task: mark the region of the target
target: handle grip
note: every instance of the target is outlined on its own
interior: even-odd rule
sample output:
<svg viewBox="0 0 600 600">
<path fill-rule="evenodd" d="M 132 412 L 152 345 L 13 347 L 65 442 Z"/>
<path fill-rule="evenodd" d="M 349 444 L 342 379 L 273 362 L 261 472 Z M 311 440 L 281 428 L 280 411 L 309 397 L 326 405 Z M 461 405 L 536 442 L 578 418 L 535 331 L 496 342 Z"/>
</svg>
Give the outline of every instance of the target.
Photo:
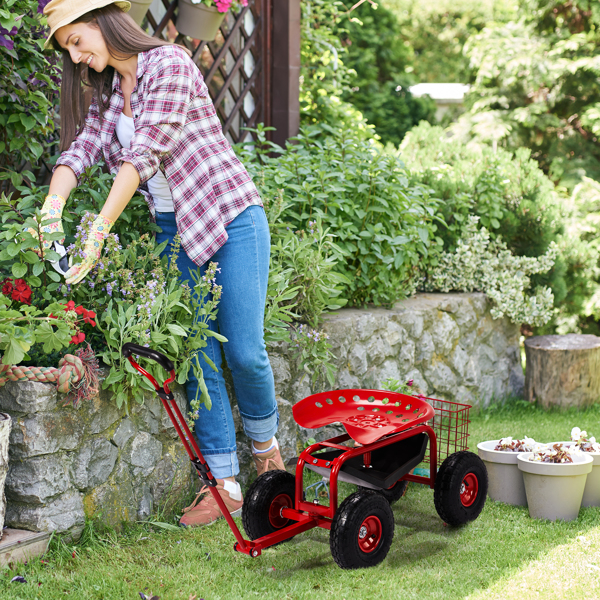
<svg viewBox="0 0 600 600">
<path fill-rule="evenodd" d="M 154 360 L 167 371 L 170 372 L 175 369 L 173 362 L 160 352 L 134 343 L 125 343 L 122 347 L 121 353 L 126 359 L 133 354 Z"/>
</svg>

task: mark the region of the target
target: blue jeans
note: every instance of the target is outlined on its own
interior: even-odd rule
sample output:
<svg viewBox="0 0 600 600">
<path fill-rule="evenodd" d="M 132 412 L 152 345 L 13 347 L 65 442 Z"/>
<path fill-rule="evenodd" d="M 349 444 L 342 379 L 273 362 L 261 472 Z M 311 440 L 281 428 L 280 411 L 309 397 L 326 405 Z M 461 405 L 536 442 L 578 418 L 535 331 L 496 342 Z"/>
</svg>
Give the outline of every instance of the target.
<svg viewBox="0 0 600 600">
<path fill-rule="evenodd" d="M 203 349 L 217 367 L 217 373 L 198 355 L 213 407 L 209 410 L 202 404 L 194 430 L 201 450 L 215 477 L 222 478 L 239 474 L 234 422 L 222 372 L 221 347 L 233 377 L 234 388 L 245 433 L 254 441 L 263 442 L 270 440 L 276 432 L 279 419 L 275 394 L 273 374 L 264 343 L 264 312 L 267 290 L 270 248 L 269 228 L 263 208 L 259 206 L 249 206 L 226 227 L 229 239 L 201 269 L 203 274 L 209 262 L 217 262 L 221 271 L 216 276 L 216 283 L 222 286 L 222 296 L 218 307 L 217 320 L 210 322 L 210 327 L 227 338 L 228 342 L 222 344 L 212 337 L 207 338 L 208 346 Z M 163 232 L 156 235 L 157 243 L 170 240 L 163 254 L 170 254 L 172 241 L 177 232 L 174 213 L 156 213 L 156 222 Z M 177 263 L 183 281 L 188 281 L 193 288 L 189 272 L 198 268 L 181 248 Z M 190 369 L 186 386 L 188 401 L 196 397 L 198 382 Z"/>
</svg>

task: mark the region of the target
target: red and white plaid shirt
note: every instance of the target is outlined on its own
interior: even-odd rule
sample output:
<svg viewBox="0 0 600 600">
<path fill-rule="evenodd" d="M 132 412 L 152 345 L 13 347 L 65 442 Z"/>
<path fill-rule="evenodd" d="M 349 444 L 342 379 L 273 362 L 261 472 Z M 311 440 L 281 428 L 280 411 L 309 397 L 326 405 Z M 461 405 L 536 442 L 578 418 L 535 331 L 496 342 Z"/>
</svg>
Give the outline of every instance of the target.
<svg viewBox="0 0 600 600">
<path fill-rule="evenodd" d="M 82 131 L 67 151 L 62 154 L 56 164 L 68 165 L 79 178 L 86 169 L 103 157 L 112 174 L 116 174 L 123 162 L 130 162 L 138 172 L 143 193 L 154 216 L 154 203 L 145 184 L 160 168 L 168 180 L 173 200 L 176 221 L 183 249 L 196 264 L 203 265 L 228 240 L 225 227 L 249 205 L 263 205 L 253 182 L 222 133 L 222 127 L 200 71 L 182 48 L 174 45 L 160 47 L 138 54 L 137 83 L 129 99 L 136 129 L 129 149 L 122 148 L 114 129 L 125 105 L 119 74 L 115 73 L 112 96 L 101 125 L 97 100 L 93 99 Z"/>
</svg>

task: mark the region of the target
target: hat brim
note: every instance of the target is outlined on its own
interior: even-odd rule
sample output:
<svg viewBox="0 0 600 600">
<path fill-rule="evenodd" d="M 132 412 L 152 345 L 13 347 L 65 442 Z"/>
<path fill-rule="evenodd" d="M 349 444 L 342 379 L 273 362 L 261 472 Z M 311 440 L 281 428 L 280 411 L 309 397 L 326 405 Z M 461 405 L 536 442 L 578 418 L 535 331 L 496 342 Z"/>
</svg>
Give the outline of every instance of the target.
<svg viewBox="0 0 600 600">
<path fill-rule="evenodd" d="M 58 48 L 53 44 L 54 35 L 58 29 L 71 23 L 88 12 L 91 12 L 89 8 L 85 7 L 80 12 L 76 11 L 56 24 L 54 26 L 49 33 L 43 47 L 44 50 L 50 49 L 57 50 L 61 50 L 60 46 Z M 115 4 L 124 12 L 128 12 L 131 7 L 131 3 L 126 0 L 117 0 L 115 1 L 111 1 L 101 6 L 97 6 L 96 8 L 102 8 L 111 4 Z"/>
</svg>

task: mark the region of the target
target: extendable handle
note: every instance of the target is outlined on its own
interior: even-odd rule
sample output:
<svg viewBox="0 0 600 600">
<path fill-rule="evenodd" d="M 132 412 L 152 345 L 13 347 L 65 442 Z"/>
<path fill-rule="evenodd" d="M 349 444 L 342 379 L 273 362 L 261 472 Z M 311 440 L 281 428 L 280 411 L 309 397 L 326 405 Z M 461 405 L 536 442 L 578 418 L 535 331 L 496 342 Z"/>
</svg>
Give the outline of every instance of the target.
<svg viewBox="0 0 600 600">
<path fill-rule="evenodd" d="M 160 352 L 134 343 L 125 343 L 122 347 L 121 353 L 125 358 L 129 358 L 133 354 L 154 360 L 167 371 L 171 373 L 174 369 L 174 365 L 173 362 Z"/>
</svg>

